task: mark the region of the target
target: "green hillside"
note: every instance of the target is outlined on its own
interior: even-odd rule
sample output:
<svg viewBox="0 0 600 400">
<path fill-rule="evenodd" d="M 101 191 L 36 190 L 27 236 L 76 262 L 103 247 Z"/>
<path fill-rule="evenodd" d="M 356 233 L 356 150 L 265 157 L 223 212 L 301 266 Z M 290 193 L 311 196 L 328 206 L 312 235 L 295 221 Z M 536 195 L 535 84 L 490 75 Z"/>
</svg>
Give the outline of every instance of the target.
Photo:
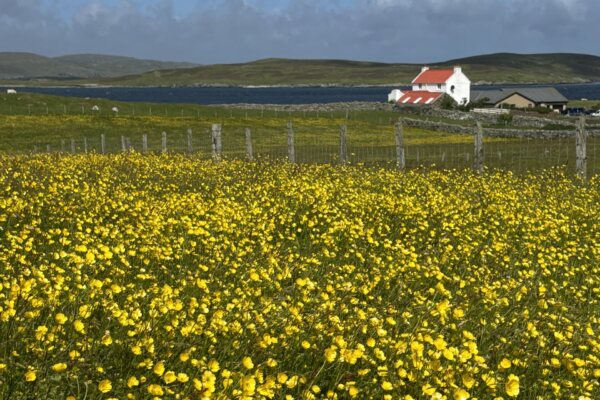
<svg viewBox="0 0 600 400">
<path fill-rule="evenodd" d="M 115 77 L 125 75 L 137 74 L 160 69 L 192 68 L 197 64 L 143 60 L 127 57 L 93 54 L 70 55 L 52 58 L 30 53 L 8 52 L 0 52 L 0 80 L 15 80 L 48 79 L 52 80 L 73 79 L 96 79 L 102 77 Z"/>
<path fill-rule="evenodd" d="M 83 77 L 88 78 L 96 75 L 93 71 L 81 66 L 46 57 L 31 53 L 0 52 L 0 79 L 18 79 L 41 78 L 65 79 L 66 78 L 79 78 Z"/>
<path fill-rule="evenodd" d="M 462 65 L 472 81 L 490 81 L 500 83 L 572 83 L 600 81 L 600 57 L 592 55 L 564 53 L 542 54 L 529 54 L 497 53 L 452 60 L 435 65 Z"/>
<path fill-rule="evenodd" d="M 55 59 L 72 65 L 76 65 L 94 71 L 97 75 L 105 77 L 114 77 L 126 75 L 138 74 L 150 71 L 164 69 L 170 69 L 189 68 L 197 66 L 197 64 L 182 62 L 168 62 L 152 60 L 145 60 L 128 57 L 93 54 L 78 54 L 74 55 L 68 55 L 55 58 Z"/>
<path fill-rule="evenodd" d="M 350 85 L 379 85 L 403 83 L 410 83 L 420 70 L 422 64 L 395 64 L 338 60 L 310 60 L 266 59 L 242 64 L 208 65 L 189 69 L 156 71 L 134 76 L 128 76 L 101 81 L 108 84 L 125 85 L 194 85 L 213 84 L 236 85 L 294 85 L 327 84 Z M 460 65 L 474 83 L 547 83 L 600 81 L 600 57 L 588 55 L 568 54 L 549 54 L 523 55 L 506 53 L 486 55 L 430 64 L 433 67 L 448 67 Z"/>
<path fill-rule="evenodd" d="M 339 60 L 313 60 L 267 59 L 244 63 L 210 65 L 182 68 L 190 64 L 158 62 L 111 56 L 95 55 L 77 55 L 49 59 L 48 69 L 44 69 L 39 56 L 30 55 L 17 57 L 18 65 L 12 67 L 5 55 L 14 53 L 0 53 L 0 79 L 5 79 L 4 84 L 23 83 L 13 80 L 21 74 L 14 72 L 31 70 L 30 76 L 40 77 L 57 76 L 56 80 L 28 80 L 27 85 L 46 85 L 65 84 L 74 85 L 91 84 L 129 86 L 163 86 L 230 85 L 236 86 L 249 85 L 390 85 L 410 83 L 420 70 L 421 64 L 382 63 Z M 539 83 L 543 84 L 558 83 L 574 83 L 600 81 L 600 57 L 580 54 L 538 54 L 528 55 L 505 53 L 499 53 L 452 60 L 429 64 L 433 67 L 449 67 L 460 65 L 473 83 Z M 79 76 L 85 79 L 67 81 L 63 78 Z M 136 68 L 150 72 L 132 73 Z"/>
</svg>

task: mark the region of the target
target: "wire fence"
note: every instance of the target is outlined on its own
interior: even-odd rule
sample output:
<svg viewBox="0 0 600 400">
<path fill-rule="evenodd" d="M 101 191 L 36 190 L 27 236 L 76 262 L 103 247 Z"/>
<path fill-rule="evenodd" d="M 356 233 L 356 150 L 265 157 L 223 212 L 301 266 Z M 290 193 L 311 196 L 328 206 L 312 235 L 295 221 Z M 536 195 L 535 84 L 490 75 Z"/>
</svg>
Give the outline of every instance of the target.
<svg viewBox="0 0 600 400">
<path fill-rule="evenodd" d="M 399 146 L 397 140 L 397 131 L 403 127 L 397 124 L 395 129 L 384 132 L 350 132 L 342 125 L 339 132 L 327 131 L 315 133 L 314 127 L 298 125 L 282 126 L 278 134 L 269 129 L 224 129 L 219 123 L 199 128 L 116 136 L 105 134 L 91 136 L 49 140 L 34 146 L 32 151 L 38 153 L 98 153 L 105 154 L 121 152 L 156 153 L 176 152 L 192 154 L 197 157 L 224 159 L 263 159 L 276 160 L 287 159 L 299 163 L 358 164 L 410 168 L 427 167 L 431 168 L 452 169 L 478 168 L 479 163 L 488 168 L 524 172 L 560 167 L 571 173 L 590 176 L 600 173 L 600 138 L 583 135 L 585 153 L 577 155 L 578 142 L 576 130 L 572 136 L 540 139 L 530 138 L 500 138 L 486 135 L 484 130 L 480 131 L 483 150 L 479 155 L 475 150 L 478 136 L 475 128 L 473 138 L 466 135 L 455 135 L 450 139 L 433 140 L 422 142 L 409 139 L 401 143 L 403 160 L 399 160 Z M 577 168 L 578 159 L 585 169 Z M 216 149 L 217 133 L 220 146 Z"/>
</svg>

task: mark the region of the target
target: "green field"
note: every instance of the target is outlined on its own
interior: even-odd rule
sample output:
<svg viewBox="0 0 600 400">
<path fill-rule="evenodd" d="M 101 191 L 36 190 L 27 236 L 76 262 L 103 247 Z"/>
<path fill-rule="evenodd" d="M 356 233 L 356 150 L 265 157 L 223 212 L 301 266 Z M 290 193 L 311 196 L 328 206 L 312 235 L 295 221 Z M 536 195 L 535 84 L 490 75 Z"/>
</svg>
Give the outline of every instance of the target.
<svg viewBox="0 0 600 400">
<path fill-rule="evenodd" d="M 225 158 L 245 158 L 245 128 L 251 128 L 254 152 L 257 157 L 279 159 L 287 157 L 287 123 L 293 123 L 297 162 L 337 163 L 340 157 L 339 132 L 341 125 L 346 125 L 349 162 L 382 165 L 394 162 L 396 155 L 394 125 L 399 117 L 408 116 L 391 111 L 285 112 L 259 109 L 249 110 L 191 105 L 173 105 L 117 102 L 98 99 L 86 99 L 27 94 L 12 96 L 0 94 L 0 151 L 5 153 L 46 152 L 82 152 L 86 150 L 100 152 L 100 136 L 105 135 L 107 152 L 119 152 L 122 148 L 122 136 L 126 137 L 135 151 L 142 151 L 142 134 L 147 134 L 149 151 L 161 152 L 161 132 L 167 132 L 167 147 L 169 151 L 187 152 L 187 130 L 192 129 L 192 150 L 207 158 L 211 156 L 211 125 L 217 123 L 222 125 L 223 154 Z M 506 139 L 485 137 L 486 166 L 517 171 L 555 167 L 563 167 L 572 172 L 575 164 L 575 144 L 573 138 L 552 140 Z M 466 134 L 453 134 L 406 127 L 404 131 L 407 167 L 434 166 L 441 168 L 469 168 L 473 161 L 473 138 Z M 596 138 L 588 138 L 588 169 L 590 174 L 600 172 L 600 141 Z M 407 117 L 454 122 L 441 118 L 411 115 Z M 118 114 L 110 110 L 114 106 L 119 108 Z M 453 121 L 467 126 L 468 121 Z M 91 111 L 94 105 L 99 107 L 100 111 Z"/>
</svg>

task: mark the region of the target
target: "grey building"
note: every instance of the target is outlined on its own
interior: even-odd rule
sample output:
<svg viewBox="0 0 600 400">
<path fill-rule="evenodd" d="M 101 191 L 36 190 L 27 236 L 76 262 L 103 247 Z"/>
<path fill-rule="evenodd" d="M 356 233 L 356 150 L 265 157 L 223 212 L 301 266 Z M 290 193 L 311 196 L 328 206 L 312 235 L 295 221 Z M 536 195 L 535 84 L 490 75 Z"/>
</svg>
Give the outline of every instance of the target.
<svg viewBox="0 0 600 400">
<path fill-rule="evenodd" d="M 512 87 L 510 88 L 503 88 L 495 90 L 471 90 L 471 102 L 477 103 L 481 103 L 486 106 L 501 108 L 522 108 L 545 107 L 560 111 L 565 110 L 569 100 L 553 87 Z"/>
</svg>

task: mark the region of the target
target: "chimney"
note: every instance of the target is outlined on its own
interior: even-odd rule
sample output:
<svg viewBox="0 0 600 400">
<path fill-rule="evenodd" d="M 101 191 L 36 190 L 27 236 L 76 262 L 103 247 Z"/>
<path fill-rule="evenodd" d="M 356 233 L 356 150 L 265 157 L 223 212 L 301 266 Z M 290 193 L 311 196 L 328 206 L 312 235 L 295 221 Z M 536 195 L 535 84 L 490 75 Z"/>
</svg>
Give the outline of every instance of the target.
<svg viewBox="0 0 600 400">
<path fill-rule="evenodd" d="M 454 73 L 460 73 L 462 72 L 462 68 L 458 66 L 455 66 L 454 69 Z"/>
<path fill-rule="evenodd" d="M 424 72 L 430 69 L 429 68 L 428 66 L 423 66 L 421 70 L 421 72 Z"/>
</svg>

